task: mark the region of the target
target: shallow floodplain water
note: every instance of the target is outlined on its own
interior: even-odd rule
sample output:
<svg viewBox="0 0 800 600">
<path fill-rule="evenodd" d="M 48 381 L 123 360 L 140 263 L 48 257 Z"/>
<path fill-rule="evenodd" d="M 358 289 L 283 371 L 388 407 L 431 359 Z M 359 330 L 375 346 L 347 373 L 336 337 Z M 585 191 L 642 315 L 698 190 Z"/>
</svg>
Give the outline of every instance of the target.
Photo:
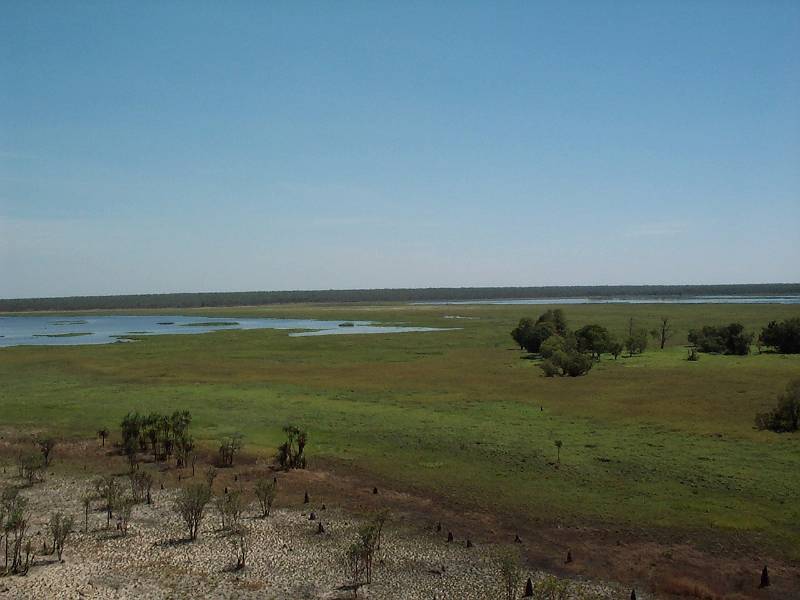
<svg viewBox="0 0 800 600">
<path fill-rule="evenodd" d="M 97 316 L 0 316 L 0 347 L 23 345 L 69 345 L 102 344 L 131 341 L 131 337 L 146 335 L 171 334 L 197 334 L 229 329 L 265 329 L 302 330 L 291 332 L 290 336 L 335 335 L 416 332 L 445 330 L 442 328 L 387 326 L 367 321 L 330 321 L 307 319 L 202 317 L 181 315 L 133 316 L 110 315 Z"/>
</svg>

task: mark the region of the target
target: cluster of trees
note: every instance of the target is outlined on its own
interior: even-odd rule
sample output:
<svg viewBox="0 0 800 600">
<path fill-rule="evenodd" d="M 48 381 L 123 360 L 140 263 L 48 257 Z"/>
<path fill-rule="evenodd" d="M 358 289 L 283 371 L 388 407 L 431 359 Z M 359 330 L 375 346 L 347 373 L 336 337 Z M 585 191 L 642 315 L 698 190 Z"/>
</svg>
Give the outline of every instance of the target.
<svg viewBox="0 0 800 600">
<path fill-rule="evenodd" d="M 762 430 L 769 430 L 780 433 L 787 432 L 797 432 L 800 428 L 800 379 L 795 379 L 788 384 L 784 392 L 778 396 L 777 402 L 775 408 L 769 411 L 757 414 L 755 420 L 756 428 Z"/>
<path fill-rule="evenodd" d="M 747 332 L 742 324 L 734 322 L 727 325 L 717 326 L 705 326 L 700 329 L 691 329 L 688 335 L 688 341 L 701 352 L 735 355 L 745 355 L 749 353 L 751 345 L 755 337 L 753 333 Z M 792 318 L 781 322 L 772 321 L 763 329 L 756 340 L 759 351 L 764 347 L 770 347 L 781 353 L 787 354 L 800 353 L 800 318 Z"/>
<path fill-rule="evenodd" d="M 279 446 L 276 458 L 279 465 L 283 470 L 298 469 L 304 469 L 306 466 L 306 460 L 304 452 L 307 440 L 307 432 L 290 423 L 282 428 L 287 437 L 285 442 Z"/>
<path fill-rule="evenodd" d="M 131 412 L 126 415 L 121 422 L 122 448 L 129 460 L 132 468 L 136 465 L 138 452 L 147 452 L 149 443 L 149 450 L 153 455 L 154 461 L 163 461 L 175 456 L 177 467 L 183 467 L 187 465 L 194 452 L 194 441 L 188 432 L 192 417 L 189 411 L 175 411 L 170 415 L 164 415 L 154 412 L 147 415 L 142 415 L 137 412 Z M 101 434 L 104 443 L 107 431 L 105 436 Z"/>
<path fill-rule="evenodd" d="M 723 326 L 705 326 L 700 329 L 693 329 L 689 331 L 688 338 L 689 343 L 695 346 L 699 351 L 704 352 L 735 355 L 747 355 L 750 351 L 750 346 L 754 337 L 752 333 L 746 332 L 743 325 L 739 323 L 731 323 Z"/>
<path fill-rule="evenodd" d="M 762 331 L 759 337 L 759 344 L 775 348 L 778 352 L 786 354 L 795 354 L 800 353 L 800 318 L 792 318 L 782 322 L 771 321 Z"/>
<path fill-rule="evenodd" d="M 561 309 L 549 309 L 534 321 L 529 318 L 522 318 L 510 334 L 520 348 L 534 354 L 539 354 L 544 360 L 540 365 L 546 376 L 579 376 L 587 373 L 603 354 L 611 354 L 616 360 L 625 349 L 632 356 L 646 350 L 649 335 L 646 329 L 637 327 L 632 318 L 629 323 L 628 335 L 623 342 L 613 336 L 606 327 L 595 324 L 588 324 L 575 331 L 569 329 L 564 313 Z M 671 325 L 668 318 L 664 318 L 660 328 L 652 333 L 664 343 L 671 335 Z"/>
</svg>

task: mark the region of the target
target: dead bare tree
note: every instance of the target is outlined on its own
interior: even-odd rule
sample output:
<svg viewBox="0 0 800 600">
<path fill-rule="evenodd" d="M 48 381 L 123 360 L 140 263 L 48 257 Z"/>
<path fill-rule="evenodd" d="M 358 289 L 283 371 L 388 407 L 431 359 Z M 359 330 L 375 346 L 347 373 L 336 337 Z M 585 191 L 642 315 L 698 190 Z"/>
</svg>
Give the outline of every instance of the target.
<svg viewBox="0 0 800 600">
<path fill-rule="evenodd" d="M 664 349 L 666 343 L 672 336 L 674 332 L 670 318 L 662 315 L 658 328 L 652 330 L 651 333 L 652 337 L 657 340 L 662 350 Z"/>
</svg>

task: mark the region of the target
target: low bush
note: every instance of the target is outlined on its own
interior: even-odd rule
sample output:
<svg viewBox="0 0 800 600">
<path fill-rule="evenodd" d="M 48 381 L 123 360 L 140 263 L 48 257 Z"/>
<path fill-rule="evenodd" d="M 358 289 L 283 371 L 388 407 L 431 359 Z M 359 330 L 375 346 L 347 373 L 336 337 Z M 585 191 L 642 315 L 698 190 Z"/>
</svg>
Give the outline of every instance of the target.
<svg viewBox="0 0 800 600">
<path fill-rule="evenodd" d="M 755 420 L 755 425 L 758 430 L 768 430 L 779 433 L 790 432 L 796 432 L 800 427 L 800 379 L 795 379 L 788 384 L 784 393 L 778 396 L 776 407 L 769 411 L 757 414 Z"/>
</svg>

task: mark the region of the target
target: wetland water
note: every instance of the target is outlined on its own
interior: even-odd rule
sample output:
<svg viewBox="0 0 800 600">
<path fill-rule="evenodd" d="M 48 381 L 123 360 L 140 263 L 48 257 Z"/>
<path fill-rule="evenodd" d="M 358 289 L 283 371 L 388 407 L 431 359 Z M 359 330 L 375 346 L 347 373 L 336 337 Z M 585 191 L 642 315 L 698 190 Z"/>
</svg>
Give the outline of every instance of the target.
<svg viewBox="0 0 800 600">
<path fill-rule="evenodd" d="M 447 328 L 436 328 L 384 325 L 368 321 L 330 321 L 305 319 L 254 318 L 203 317 L 180 315 L 133 316 L 112 315 L 95 316 L 0 316 L 0 347 L 24 345 L 69 345 L 102 344 L 131 341 L 131 337 L 164 334 L 198 334 L 221 330 L 240 329 L 270 329 L 293 330 L 289 335 L 298 336 L 398 333 L 411 332 L 440 331 Z"/>
</svg>

